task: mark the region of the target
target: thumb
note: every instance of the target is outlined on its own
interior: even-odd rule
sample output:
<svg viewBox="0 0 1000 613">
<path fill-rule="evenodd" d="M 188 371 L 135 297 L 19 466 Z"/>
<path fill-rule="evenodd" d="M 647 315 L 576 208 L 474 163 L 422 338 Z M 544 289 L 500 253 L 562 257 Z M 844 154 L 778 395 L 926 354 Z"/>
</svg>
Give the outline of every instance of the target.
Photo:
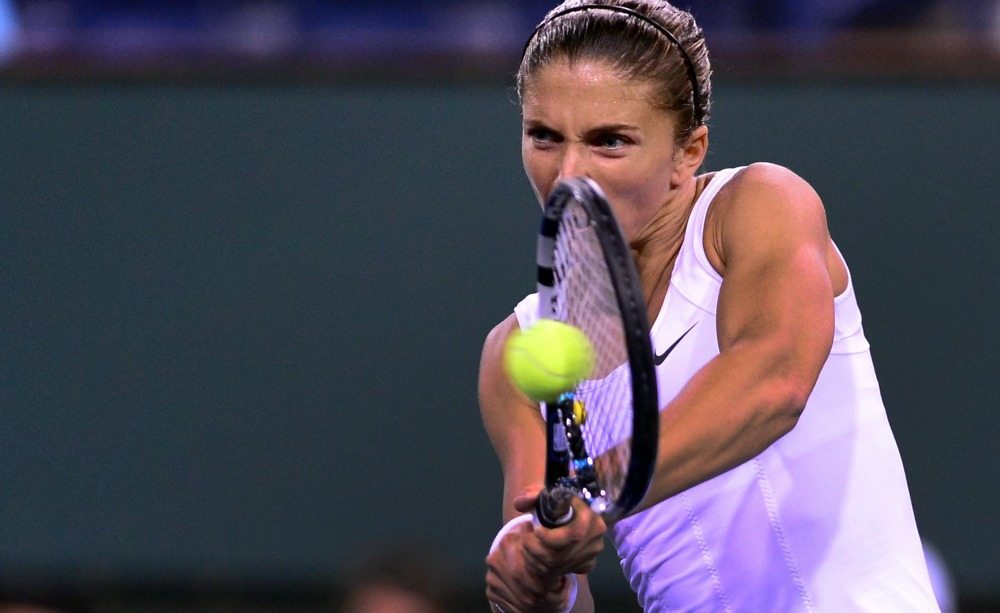
<svg viewBox="0 0 1000 613">
<path fill-rule="evenodd" d="M 542 489 L 542 485 L 535 485 L 527 488 L 520 494 L 514 498 L 513 503 L 516 510 L 523 513 L 532 512 L 535 508 L 538 497 Z"/>
</svg>

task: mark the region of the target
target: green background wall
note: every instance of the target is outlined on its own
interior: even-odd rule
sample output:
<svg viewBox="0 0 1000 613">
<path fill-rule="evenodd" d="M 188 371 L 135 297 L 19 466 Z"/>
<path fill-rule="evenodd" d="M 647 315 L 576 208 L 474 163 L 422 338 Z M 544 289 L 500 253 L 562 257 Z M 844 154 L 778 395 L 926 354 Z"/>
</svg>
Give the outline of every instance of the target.
<svg viewBox="0 0 1000 613">
<path fill-rule="evenodd" d="M 417 533 L 454 559 L 464 583 L 475 586 L 483 574 L 482 557 L 499 523 L 500 471 L 480 425 L 474 389 L 479 349 L 486 332 L 532 287 L 534 234 L 538 212 L 519 165 L 519 114 L 506 83 L 467 85 L 332 85 L 8 84 L 0 88 L 0 575 L 9 583 L 27 578 L 314 581 L 334 580 L 373 544 Z M 919 526 L 946 558 L 963 592 L 988 595 L 1000 592 L 998 453 L 997 311 L 1000 87 L 972 84 L 750 83 L 717 79 L 708 170 L 764 159 L 788 165 L 814 183 L 826 202 L 831 230 L 851 266 L 890 417 L 907 467 Z M 618 569 L 605 564 L 596 581 L 621 586 Z"/>
</svg>

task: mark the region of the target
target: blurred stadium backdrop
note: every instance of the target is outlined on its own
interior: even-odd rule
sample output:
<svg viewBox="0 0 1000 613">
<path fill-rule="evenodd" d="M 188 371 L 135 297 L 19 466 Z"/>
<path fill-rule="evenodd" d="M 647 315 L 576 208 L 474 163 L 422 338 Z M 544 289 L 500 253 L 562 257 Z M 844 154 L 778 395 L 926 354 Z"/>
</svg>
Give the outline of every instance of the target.
<svg viewBox="0 0 1000 613">
<path fill-rule="evenodd" d="M 499 523 L 500 471 L 479 421 L 475 390 L 478 353 L 487 330 L 533 287 L 533 243 L 538 212 L 519 162 L 519 120 L 512 79 L 524 37 L 551 4 L 538 1 L 135 1 L 24 0 L 0 3 L 0 555 L 0 603 L 31 603 L 60 611 L 329 611 L 388 555 L 423 567 L 399 572 L 438 591 L 452 610 L 482 609 L 483 556 Z M 851 265 L 891 422 L 902 452 L 921 533 L 946 566 L 958 611 L 1000 610 L 1000 502 L 998 332 L 1000 252 L 1000 1 L 679 1 L 702 19 L 713 54 L 715 99 L 708 170 L 764 159 L 788 165 L 814 183 L 826 202 L 832 233 Z M 603 610 L 624 610 L 634 602 L 611 555 L 593 577 Z"/>
</svg>

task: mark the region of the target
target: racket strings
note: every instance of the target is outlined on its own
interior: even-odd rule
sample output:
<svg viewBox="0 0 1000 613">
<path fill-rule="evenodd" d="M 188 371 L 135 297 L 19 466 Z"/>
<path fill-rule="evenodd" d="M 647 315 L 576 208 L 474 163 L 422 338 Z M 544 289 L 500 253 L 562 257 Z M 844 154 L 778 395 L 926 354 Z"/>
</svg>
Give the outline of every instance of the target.
<svg viewBox="0 0 1000 613">
<path fill-rule="evenodd" d="M 582 427 L 583 436 L 589 455 L 594 459 L 598 480 L 611 501 L 617 500 L 625 482 L 630 458 L 630 448 L 628 441 L 632 434 L 632 385 L 625 334 L 616 292 L 595 227 L 586 210 L 575 202 L 569 202 L 563 215 L 554 250 L 554 294 L 556 318 L 578 327 L 586 334 L 594 349 L 595 363 L 591 377 L 578 386 L 577 395 L 586 408 L 586 419 Z"/>
</svg>

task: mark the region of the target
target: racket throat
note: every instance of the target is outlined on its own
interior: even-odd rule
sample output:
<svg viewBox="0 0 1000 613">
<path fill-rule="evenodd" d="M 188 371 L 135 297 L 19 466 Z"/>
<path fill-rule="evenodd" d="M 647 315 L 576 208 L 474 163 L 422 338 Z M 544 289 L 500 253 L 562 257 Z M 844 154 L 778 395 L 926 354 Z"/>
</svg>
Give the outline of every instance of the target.
<svg viewBox="0 0 1000 613">
<path fill-rule="evenodd" d="M 563 398 L 559 401 L 546 406 L 546 433 L 548 442 L 545 480 L 546 488 L 553 489 L 561 480 L 568 479 L 571 456 L 564 417 L 564 406 L 566 402 Z M 563 394 L 564 398 L 570 394 Z"/>
<path fill-rule="evenodd" d="M 538 498 L 536 515 L 540 524 L 546 527 L 557 527 L 571 521 L 573 516 L 572 499 L 578 496 L 597 512 L 602 513 L 607 505 L 606 493 L 600 485 L 596 468 L 587 451 L 582 428 L 585 417 L 585 410 L 582 403 L 571 391 L 562 395 L 556 402 L 546 406 L 546 423 L 548 442 L 548 452 L 545 481 L 546 488 Z"/>
</svg>

